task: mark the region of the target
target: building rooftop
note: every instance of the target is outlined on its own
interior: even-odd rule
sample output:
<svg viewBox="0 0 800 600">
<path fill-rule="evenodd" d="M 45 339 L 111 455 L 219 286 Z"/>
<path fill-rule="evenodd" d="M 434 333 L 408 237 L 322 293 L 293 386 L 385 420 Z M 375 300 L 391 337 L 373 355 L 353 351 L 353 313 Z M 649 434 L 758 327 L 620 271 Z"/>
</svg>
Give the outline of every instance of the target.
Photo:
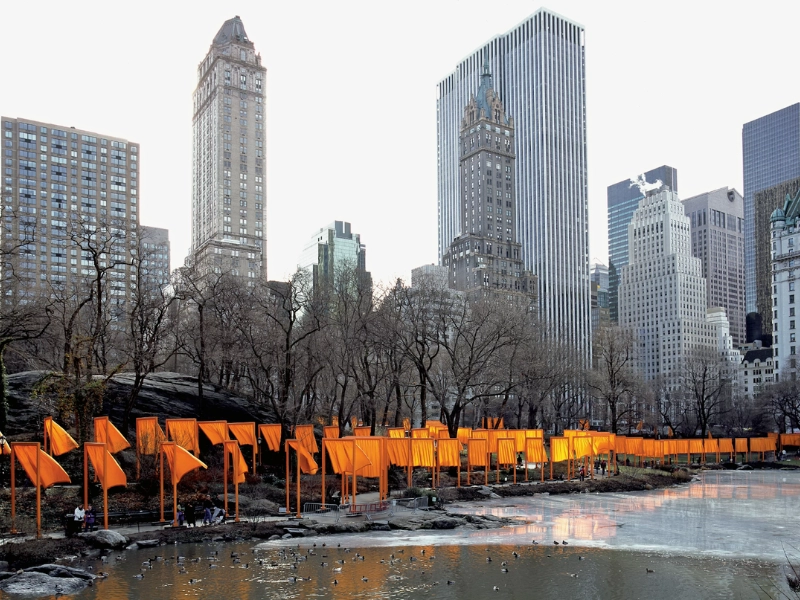
<svg viewBox="0 0 800 600">
<path fill-rule="evenodd" d="M 756 360 L 764 362 L 773 357 L 773 348 L 761 348 L 747 351 L 743 358 L 743 362 L 750 363 L 755 362 Z"/>
<path fill-rule="evenodd" d="M 233 18 L 226 21 L 222 26 L 214 38 L 213 44 L 218 45 L 224 45 L 234 41 L 239 42 L 251 43 L 247 35 L 242 21 L 238 15 Z"/>
</svg>

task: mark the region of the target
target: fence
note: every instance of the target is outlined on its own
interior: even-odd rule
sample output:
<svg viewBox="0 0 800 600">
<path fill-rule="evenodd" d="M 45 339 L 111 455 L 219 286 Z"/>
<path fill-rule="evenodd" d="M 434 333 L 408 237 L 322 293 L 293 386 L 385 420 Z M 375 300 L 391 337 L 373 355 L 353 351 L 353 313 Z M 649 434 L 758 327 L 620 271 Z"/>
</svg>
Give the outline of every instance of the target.
<svg viewBox="0 0 800 600">
<path fill-rule="evenodd" d="M 330 517 L 334 518 L 335 522 L 338 522 L 340 515 L 340 508 L 337 504 L 308 503 L 304 503 L 303 514 L 305 516 Z"/>
</svg>

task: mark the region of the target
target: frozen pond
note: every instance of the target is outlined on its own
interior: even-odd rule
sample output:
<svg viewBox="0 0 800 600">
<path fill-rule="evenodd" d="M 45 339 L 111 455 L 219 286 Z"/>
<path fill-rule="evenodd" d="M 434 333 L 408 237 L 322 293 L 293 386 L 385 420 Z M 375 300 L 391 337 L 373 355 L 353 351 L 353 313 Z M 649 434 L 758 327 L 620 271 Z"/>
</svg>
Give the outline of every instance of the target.
<svg viewBox="0 0 800 600">
<path fill-rule="evenodd" d="M 777 598 L 788 591 L 782 578 L 783 544 L 791 554 L 799 547 L 800 473 L 796 472 L 706 472 L 699 482 L 671 489 L 623 494 L 550 496 L 488 501 L 483 507 L 467 504 L 449 506 L 453 512 L 481 512 L 524 519 L 527 524 L 496 530 L 432 532 L 377 532 L 366 535 L 331 536 L 262 543 L 180 545 L 128 552 L 103 567 L 110 577 L 76 597 L 109 600 L 146 597 L 150 600 L 195 596 L 203 598 L 431 598 L 474 600 L 485 598 L 644 598 L 654 600 L 685 598 Z M 165 557 L 145 571 L 145 579 L 134 579 L 144 558 Z M 178 571 L 175 556 L 184 555 L 185 574 Z M 553 544 L 554 540 L 569 542 L 567 546 Z M 236 564 L 230 552 L 240 554 Z"/>
</svg>

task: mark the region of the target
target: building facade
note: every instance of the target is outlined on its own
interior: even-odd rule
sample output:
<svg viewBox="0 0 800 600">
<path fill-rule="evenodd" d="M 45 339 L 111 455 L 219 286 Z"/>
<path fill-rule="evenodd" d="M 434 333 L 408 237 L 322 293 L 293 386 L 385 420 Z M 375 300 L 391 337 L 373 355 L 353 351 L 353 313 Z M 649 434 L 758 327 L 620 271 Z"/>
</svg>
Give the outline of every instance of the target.
<svg viewBox="0 0 800 600">
<path fill-rule="evenodd" d="M 753 402 L 764 389 L 776 381 L 773 353 L 773 348 L 756 348 L 748 350 L 744 355 L 740 367 L 742 386 L 741 400 L 747 402 L 747 406 L 752 406 Z"/>
<path fill-rule="evenodd" d="M 535 306 L 535 278 L 524 268 L 521 245 L 517 240 L 516 224 L 517 198 L 515 191 L 516 158 L 514 120 L 507 115 L 502 101 L 494 89 L 487 60 L 481 75 L 479 88 L 464 109 L 460 137 L 461 220 L 463 233 L 451 243 L 443 258 L 443 266 L 449 270 L 449 287 L 462 292 L 491 291 L 508 296 L 530 307 Z"/>
<path fill-rule="evenodd" d="M 756 226 L 755 196 L 757 192 L 774 186 L 792 179 L 800 177 L 800 102 L 742 125 L 745 245 L 746 313 L 757 311 L 759 265 L 757 263 L 757 255 L 761 242 Z M 761 233 L 765 238 L 769 235 L 765 226 Z M 770 215 L 775 206 L 765 214 Z"/>
<path fill-rule="evenodd" d="M 449 272 L 446 266 L 435 264 L 429 264 L 414 268 L 411 272 L 411 287 L 416 288 L 428 286 L 434 289 L 445 289 L 449 288 Z"/>
<path fill-rule="evenodd" d="M 305 245 L 297 267 L 310 272 L 314 289 L 318 289 L 322 286 L 333 286 L 341 269 L 354 269 L 359 276 L 369 278 L 370 274 L 366 269 L 366 246 L 361 243 L 360 235 L 352 232 L 350 222 L 335 221 L 326 227 L 321 228 L 313 234 Z"/>
<path fill-rule="evenodd" d="M 607 187 L 609 274 L 609 309 L 610 317 L 613 323 L 618 323 L 618 291 L 621 269 L 628 264 L 629 257 L 628 250 L 628 226 L 640 202 L 644 198 L 644 194 L 631 179 L 627 179 Z M 646 172 L 639 177 L 644 181 L 654 184 L 659 181 L 666 187 L 675 193 L 679 193 L 677 169 L 665 165 Z"/>
<path fill-rule="evenodd" d="M 773 331 L 772 282 L 772 214 L 777 209 L 783 209 L 786 197 L 794 195 L 800 188 L 800 176 L 761 190 L 754 194 L 753 205 L 753 238 L 755 245 L 755 280 L 756 284 L 755 299 L 755 312 L 761 316 L 761 326 L 764 334 L 771 336 Z"/>
<path fill-rule="evenodd" d="M 692 254 L 701 260 L 703 276 L 706 280 L 706 294 L 708 307 L 723 307 L 730 326 L 730 333 L 735 347 L 740 347 L 746 343 L 744 264 L 744 226 L 743 197 L 734 189 L 725 187 L 683 200 L 684 209 L 691 222 L 691 232 Z"/>
<path fill-rule="evenodd" d="M 798 373 L 798 349 L 799 345 L 797 324 L 800 320 L 797 309 L 800 304 L 800 286 L 798 286 L 798 275 L 800 271 L 800 224 L 800 188 L 792 194 L 787 196 L 783 207 L 775 209 L 772 215 L 772 280 L 771 284 L 772 298 L 772 323 L 775 381 L 796 380 Z"/>
<path fill-rule="evenodd" d="M 591 318 L 593 336 L 600 327 L 608 327 L 611 323 L 609 305 L 609 270 L 607 266 L 601 263 L 597 263 L 592 266 L 591 281 Z"/>
<path fill-rule="evenodd" d="M 678 419 L 683 405 L 683 387 L 687 366 L 702 351 L 715 352 L 717 345 L 715 332 L 707 320 L 706 286 L 700 261 L 691 252 L 690 222 L 677 195 L 668 189 L 650 191 L 638 206 L 629 225 L 629 263 L 622 268 L 619 290 L 619 324 L 636 338 L 638 370 L 646 381 L 658 381 L 660 401 L 669 400 L 669 414 Z"/>
<path fill-rule="evenodd" d="M 139 145 L 121 138 L 31 120 L 2 117 L 3 155 L 3 247 L 7 262 L 3 266 L 3 291 L 6 301 L 26 301 L 26 297 L 50 296 L 54 293 L 74 294 L 96 276 L 95 257 L 99 268 L 106 269 L 106 303 L 113 317 L 123 311 L 131 292 L 132 271 L 131 250 L 138 241 L 140 194 Z"/>
<path fill-rule="evenodd" d="M 162 288 L 170 284 L 171 279 L 169 231 L 167 229 L 148 226 L 141 226 L 140 231 L 140 245 L 143 253 L 140 268 L 145 269 L 148 280 Z"/>
<path fill-rule="evenodd" d="M 591 331 L 589 282 L 584 30 L 582 26 L 548 10 L 541 9 L 505 34 L 496 37 L 464 59 L 437 87 L 438 211 L 438 249 L 441 262 L 454 240 L 465 234 L 461 200 L 460 137 L 464 108 L 470 101 L 484 64 L 488 60 L 494 87 L 515 122 L 517 170 L 514 179 L 518 201 L 515 227 L 521 247 L 523 265 L 537 277 L 539 314 L 545 327 L 578 349 L 584 365 L 588 365 L 591 351 Z"/>
<path fill-rule="evenodd" d="M 196 87 L 193 98 L 192 243 L 190 262 L 200 272 L 223 272 L 247 278 L 253 283 L 256 278 L 266 279 L 266 155 L 265 151 L 266 71 L 252 41 L 248 38 L 241 19 L 237 16 L 224 23 L 215 37 L 205 58 L 198 66 Z"/>
</svg>

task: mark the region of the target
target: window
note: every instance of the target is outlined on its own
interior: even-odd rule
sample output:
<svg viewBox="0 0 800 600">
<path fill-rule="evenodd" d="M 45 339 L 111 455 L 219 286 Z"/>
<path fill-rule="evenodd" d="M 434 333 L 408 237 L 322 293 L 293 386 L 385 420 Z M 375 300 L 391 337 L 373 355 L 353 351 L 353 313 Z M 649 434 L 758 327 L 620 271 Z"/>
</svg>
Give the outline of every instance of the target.
<svg viewBox="0 0 800 600">
<path fill-rule="evenodd" d="M 795 302 L 794 298 L 795 298 L 794 294 L 790 294 L 792 295 L 789 295 L 789 303 L 792 304 Z"/>
</svg>

